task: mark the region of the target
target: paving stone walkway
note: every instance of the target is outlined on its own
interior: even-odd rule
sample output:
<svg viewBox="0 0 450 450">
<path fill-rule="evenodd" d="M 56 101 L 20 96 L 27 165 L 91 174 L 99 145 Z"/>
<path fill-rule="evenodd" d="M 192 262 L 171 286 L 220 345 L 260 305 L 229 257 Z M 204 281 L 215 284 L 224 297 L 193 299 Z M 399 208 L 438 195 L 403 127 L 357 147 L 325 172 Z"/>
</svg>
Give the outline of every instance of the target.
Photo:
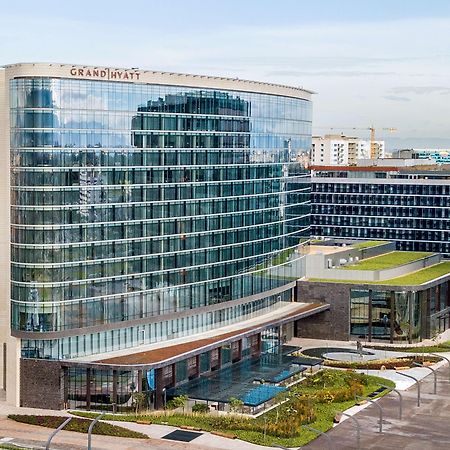
<svg viewBox="0 0 450 450">
<path fill-rule="evenodd" d="M 403 392 L 403 408 L 402 420 L 399 419 L 399 400 L 397 394 L 392 393 L 378 400 L 378 403 L 384 410 L 382 433 L 379 433 L 379 409 L 374 405 L 369 405 L 353 416 L 360 422 L 361 430 L 361 449 L 397 450 L 401 449 L 416 450 L 450 450 L 450 393 L 449 368 L 447 364 L 440 364 L 437 373 L 437 394 L 434 394 L 434 380 L 431 374 L 421 379 L 421 403 L 419 408 L 417 404 L 417 388 L 416 383 Z M 356 430 L 354 423 L 348 419 L 343 421 L 326 434 L 332 439 L 333 449 L 357 449 Z M 302 448 L 310 450 L 322 450 L 330 448 L 328 441 L 325 437 L 321 436 Z M 415 373 L 421 371 L 423 376 L 425 369 L 414 369 Z"/>
</svg>

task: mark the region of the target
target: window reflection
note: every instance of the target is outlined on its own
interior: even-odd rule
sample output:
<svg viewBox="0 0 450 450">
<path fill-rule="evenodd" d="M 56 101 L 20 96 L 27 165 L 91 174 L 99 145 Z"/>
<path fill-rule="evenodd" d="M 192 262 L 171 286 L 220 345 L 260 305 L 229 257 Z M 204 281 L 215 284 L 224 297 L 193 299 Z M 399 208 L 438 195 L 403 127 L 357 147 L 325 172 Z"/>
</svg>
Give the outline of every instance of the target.
<svg viewBox="0 0 450 450">
<path fill-rule="evenodd" d="M 303 157 L 310 147 L 311 107 L 309 101 L 272 95 L 155 85 L 36 78 L 11 80 L 12 254 L 13 327 L 35 331 L 61 330 L 142 318 L 221 303 L 261 293 L 285 285 L 292 280 L 298 257 L 295 247 L 309 236 L 309 203 L 310 189 Z"/>
</svg>

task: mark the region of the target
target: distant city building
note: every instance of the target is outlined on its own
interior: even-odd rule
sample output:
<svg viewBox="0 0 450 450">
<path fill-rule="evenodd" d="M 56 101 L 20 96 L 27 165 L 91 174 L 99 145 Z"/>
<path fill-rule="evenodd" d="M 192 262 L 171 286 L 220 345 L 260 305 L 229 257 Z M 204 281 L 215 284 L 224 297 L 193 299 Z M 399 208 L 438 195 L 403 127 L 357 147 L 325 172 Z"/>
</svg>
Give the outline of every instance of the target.
<svg viewBox="0 0 450 450">
<path fill-rule="evenodd" d="M 302 163 L 311 146 L 311 92 L 298 88 L 243 80 L 148 71 L 51 64 L 14 64 L 0 69 L 0 93 L 1 197 L 3 202 L 0 242 L 2 263 L 0 317 L 0 374 L 8 402 L 18 405 L 54 408 L 112 409 L 129 401 L 132 391 L 148 390 L 154 407 L 161 407 L 165 389 L 258 354 L 293 335 L 295 321 L 315 310 L 294 301 L 295 280 L 304 268 L 302 249 L 310 237 L 310 175 Z"/>
<path fill-rule="evenodd" d="M 394 156 L 401 158 L 408 158 L 424 160 L 431 160 L 438 164 L 450 164 L 450 149 L 418 149 L 415 148 L 411 149 L 404 149 L 395 151 Z"/>
<path fill-rule="evenodd" d="M 366 239 L 384 239 L 395 241 L 399 250 L 413 250 L 438 252 L 450 255 L 450 165 L 423 164 L 419 161 L 407 160 L 393 160 L 389 166 L 389 159 L 371 161 L 365 166 L 336 167 L 332 166 L 312 166 L 312 236 L 340 237 Z"/>
<path fill-rule="evenodd" d="M 337 165 L 341 166 L 350 165 L 355 165 L 358 160 L 371 158 L 371 142 L 356 137 L 352 137 L 341 135 L 328 134 L 324 136 L 313 136 L 312 140 L 311 155 L 311 164 L 316 165 Z M 385 145 L 384 141 L 375 141 L 374 145 L 376 153 L 376 158 L 385 158 Z"/>
</svg>

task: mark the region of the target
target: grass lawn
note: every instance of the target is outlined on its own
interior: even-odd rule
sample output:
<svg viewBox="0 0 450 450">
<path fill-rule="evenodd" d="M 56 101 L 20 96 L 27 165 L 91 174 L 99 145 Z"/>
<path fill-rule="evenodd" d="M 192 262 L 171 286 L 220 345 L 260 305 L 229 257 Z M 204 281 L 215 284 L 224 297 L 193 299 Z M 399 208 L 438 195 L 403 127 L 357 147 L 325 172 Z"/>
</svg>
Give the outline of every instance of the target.
<svg viewBox="0 0 450 450">
<path fill-rule="evenodd" d="M 445 275 L 450 274 L 450 261 L 445 261 L 409 274 L 399 277 L 386 280 L 373 281 L 351 280 L 338 280 L 332 279 L 310 278 L 306 281 L 327 282 L 357 284 L 393 285 L 396 286 L 403 286 L 420 285 Z"/>
<path fill-rule="evenodd" d="M 416 346 L 412 347 L 408 346 L 381 346 L 383 347 L 377 346 L 377 347 L 364 344 L 364 347 L 390 351 L 396 351 L 416 353 L 433 353 L 446 352 L 450 352 L 450 341 L 447 341 L 440 344 L 433 345 L 427 346 Z"/>
<path fill-rule="evenodd" d="M 0 444 L 0 449 L 11 450 L 33 450 L 32 448 L 20 446 L 17 446 L 13 444 Z"/>
<path fill-rule="evenodd" d="M 402 265 L 412 262 L 433 254 L 432 253 L 426 252 L 410 252 L 394 251 L 392 252 L 362 260 L 350 265 L 340 267 L 340 269 L 355 270 L 379 270 L 396 267 Z"/>
<path fill-rule="evenodd" d="M 365 242 L 358 243 L 352 244 L 352 246 L 353 248 L 362 250 L 363 249 L 374 247 L 385 244 L 389 243 L 389 241 L 367 241 Z"/>
<path fill-rule="evenodd" d="M 154 424 L 167 424 L 173 426 L 187 426 L 199 428 L 204 431 L 220 431 L 252 443 L 263 445 L 281 445 L 287 447 L 298 447 L 316 438 L 317 434 L 301 428 L 301 424 L 306 424 L 325 432 L 333 426 L 333 421 L 336 411 L 344 411 L 355 404 L 354 395 L 358 394 L 366 396 L 380 388 L 379 383 L 394 387 L 394 383 L 382 378 L 360 374 L 350 371 L 326 369 L 308 377 L 300 383 L 290 388 L 288 392 L 278 396 L 280 401 L 287 400 L 277 407 L 257 418 L 250 418 L 233 414 L 225 415 L 200 414 L 175 412 L 171 411 L 136 415 L 106 415 L 104 420 L 131 421 L 147 421 Z M 95 417 L 96 413 L 78 412 L 74 410 L 73 414 L 85 417 Z"/>
</svg>

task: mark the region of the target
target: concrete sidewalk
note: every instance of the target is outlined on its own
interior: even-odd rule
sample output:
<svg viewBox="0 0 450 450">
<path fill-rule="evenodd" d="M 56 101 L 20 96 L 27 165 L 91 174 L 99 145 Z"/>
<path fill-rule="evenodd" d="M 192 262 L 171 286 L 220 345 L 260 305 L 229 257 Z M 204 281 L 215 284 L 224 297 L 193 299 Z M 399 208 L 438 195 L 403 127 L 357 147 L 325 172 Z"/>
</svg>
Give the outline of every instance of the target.
<svg viewBox="0 0 450 450">
<path fill-rule="evenodd" d="M 169 441 L 163 441 L 155 439 L 138 439 L 93 435 L 92 440 L 92 446 L 94 450 L 112 450 L 116 449 L 125 450 L 139 450 L 145 448 L 160 450 L 188 450 L 186 449 L 210 450 L 210 448 L 199 446 L 194 447 L 188 444 Z M 0 443 L 8 443 L 26 446 L 30 448 L 37 449 L 45 448 L 45 444 L 52 431 L 51 429 L 42 427 L 24 424 L 2 417 L 0 420 Z M 87 446 L 87 434 L 67 431 L 60 431 L 52 441 L 51 450 L 86 450 Z"/>
<path fill-rule="evenodd" d="M 190 449 L 194 450 L 198 448 L 237 450 L 272 450 L 276 448 L 272 447 L 262 446 L 235 439 L 230 439 L 217 436 L 207 432 L 201 432 L 202 435 L 190 442 Z M 158 425 L 154 424 L 150 425 L 145 425 L 128 422 L 108 421 L 108 423 L 122 426 L 134 431 L 144 433 L 153 438 L 160 439 L 167 434 L 178 429 L 177 427 L 162 425 Z"/>
</svg>

